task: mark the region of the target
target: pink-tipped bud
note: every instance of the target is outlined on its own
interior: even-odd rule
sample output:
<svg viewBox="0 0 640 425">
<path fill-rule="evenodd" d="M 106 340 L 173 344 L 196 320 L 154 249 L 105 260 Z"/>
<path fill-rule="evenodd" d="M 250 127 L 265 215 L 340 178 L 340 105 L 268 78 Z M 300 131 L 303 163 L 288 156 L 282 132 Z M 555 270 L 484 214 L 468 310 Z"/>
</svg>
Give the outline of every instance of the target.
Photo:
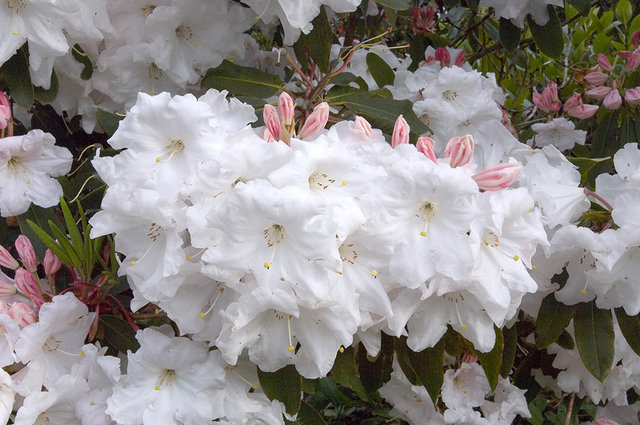
<svg viewBox="0 0 640 425">
<path fill-rule="evenodd" d="M 329 106 L 326 102 L 322 102 L 314 108 L 313 112 L 308 116 L 299 134 L 299 139 L 306 139 L 318 135 L 324 128 L 328 121 L 329 115 Z"/>
<path fill-rule="evenodd" d="M 472 176 L 472 177 L 476 182 L 479 188 L 486 191 L 495 191 L 505 189 L 515 182 L 520 172 L 521 168 L 520 164 L 514 163 L 508 163 L 488 168 L 479 173 Z"/>
<path fill-rule="evenodd" d="M 9 312 L 9 308 L 8 304 L 4 301 L 0 300 L 0 313 L 4 313 L 8 314 Z"/>
<path fill-rule="evenodd" d="M 450 54 L 448 50 L 444 48 L 437 48 L 435 52 L 435 59 L 441 63 L 441 66 L 445 67 L 446 66 L 450 66 L 451 61 Z"/>
<path fill-rule="evenodd" d="M 419 137 L 416 144 L 417 150 L 423 154 L 429 159 L 436 163 L 438 162 L 435 155 L 434 144 L 434 140 L 428 137 Z"/>
<path fill-rule="evenodd" d="M 607 86 L 597 86 L 585 91 L 585 95 L 588 97 L 598 99 L 602 99 L 608 94 L 611 92 L 612 88 Z"/>
<path fill-rule="evenodd" d="M 261 134 L 260 138 L 261 137 L 264 140 L 268 142 L 274 142 L 276 141 L 271 134 L 268 128 L 265 128 Z"/>
<path fill-rule="evenodd" d="M 453 168 L 466 165 L 472 158 L 474 150 L 474 141 L 472 135 L 466 135 L 464 136 L 457 136 L 450 139 L 445 149 L 445 158 L 449 158 L 449 165 Z"/>
<path fill-rule="evenodd" d="M 295 109 L 293 101 L 289 94 L 282 92 L 278 99 L 278 107 L 282 121 L 283 125 L 288 126 L 292 126 L 294 119 L 294 109 Z"/>
<path fill-rule="evenodd" d="M 22 268 L 16 269 L 14 281 L 19 291 L 27 295 L 32 298 L 40 298 L 42 293 L 39 285 L 36 279 L 33 274 Z"/>
<path fill-rule="evenodd" d="M 263 117 L 266 127 L 274 138 L 274 139 L 278 140 L 280 139 L 281 125 L 280 118 L 277 111 L 275 107 L 269 104 L 265 104 L 263 111 Z"/>
<path fill-rule="evenodd" d="M 635 87 L 637 88 L 628 89 L 625 93 L 625 100 L 628 104 L 635 105 L 640 104 L 640 87 Z"/>
<path fill-rule="evenodd" d="M 435 8 L 428 6 L 423 6 L 419 8 L 417 6 L 412 6 L 413 30 L 414 34 L 423 34 L 431 32 L 434 32 L 437 24 L 437 14 Z"/>
<path fill-rule="evenodd" d="M 598 54 L 597 55 L 597 62 L 601 69 L 605 71 L 611 71 L 613 70 L 613 66 L 611 64 L 609 60 L 604 54 L 600 53 Z"/>
<path fill-rule="evenodd" d="M 2 281 L 0 281 L 0 297 L 6 297 L 14 295 L 18 292 L 15 286 L 9 283 Z"/>
<path fill-rule="evenodd" d="M 629 72 L 635 71 L 640 65 L 640 49 L 637 49 L 630 55 L 624 68 L 623 69 L 624 71 Z"/>
<path fill-rule="evenodd" d="M 392 148 L 394 148 L 401 144 L 408 144 L 410 135 L 410 128 L 408 124 L 401 114 L 399 115 L 394 125 L 391 144 Z"/>
<path fill-rule="evenodd" d="M 15 260 L 11 254 L 2 246 L 0 244 L 0 265 L 8 268 L 14 270 L 20 267 L 19 263 Z"/>
<path fill-rule="evenodd" d="M 35 272 L 37 269 L 37 260 L 36 256 L 35 251 L 29 239 L 23 235 L 19 235 L 15 242 L 15 246 L 19 256 L 24 265 L 29 272 Z"/>
<path fill-rule="evenodd" d="M 478 359 L 477 355 L 472 355 L 465 352 L 462 358 L 462 362 L 467 363 L 473 363 L 477 361 Z"/>
<path fill-rule="evenodd" d="M 10 102 L 7 96 L 4 92 L 0 92 L 0 130 L 7 128 L 11 122 L 12 118 Z"/>
<path fill-rule="evenodd" d="M 456 56 L 454 64 L 459 67 L 462 67 L 464 64 L 466 58 L 466 54 L 464 50 L 463 50 Z"/>
<path fill-rule="evenodd" d="M 617 52 L 618 56 L 622 58 L 628 58 L 635 52 L 631 51 L 623 50 Z"/>
<path fill-rule="evenodd" d="M 46 276 L 54 275 L 60 268 L 62 264 L 61 260 L 51 251 L 47 248 L 44 258 L 43 264 Z"/>
<path fill-rule="evenodd" d="M 622 99 L 618 90 L 619 89 L 612 89 L 606 96 L 603 101 L 603 106 L 608 109 L 612 110 L 616 110 L 620 107 L 622 103 Z"/>
<path fill-rule="evenodd" d="M 605 74 L 601 72 L 591 72 L 586 75 L 585 74 L 584 80 L 588 82 L 589 84 L 594 85 L 601 85 L 605 83 L 608 79 L 609 77 Z"/>
<path fill-rule="evenodd" d="M 637 49 L 640 45 L 640 29 L 638 29 L 632 34 L 631 38 L 631 42 L 635 49 L 636 48 Z"/>
<path fill-rule="evenodd" d="M 600 418 L 596 418 L 593 422 L 593 425 L 619 425 L 617 422 L 611 419 L 604 417 L 598 417 Z"/>
<path fill-rule="evenodd" d="M 29 325 L 35 322 L 35 312 L 32 306 L 28 304 L 21 302 L 15 302 L 10 308 L 8 313 L 10 317 L 14 319 L 21 328 Z"/>
<path fill-rule="evenodd" d="M 557 84 L 554 82 L 549 82 L 546 87 L 542 94 L 534 92 L 533 95 L 533 101 L 536 106 L 541 110 L 545 112 L 556 112 L 560 110 L 562 105 L 558 97 L 557 88 Z"/>
<path fill-rule="evenodd" d="M 372 140 L 375 138 L 371 124 L 367 120 L 357 115 L 354 121 L 354 125 L 355 129 L 363 134 L 363 139 L 367 139 Z"/>
<path fill-rule="evenodd" d="M 596 113 L 599 108 L 597 105 L 584 105 L 580 96 L 578 93 L 574 93 L 565 103 L 564 108 L 565 112 L 569 115 L 576 118 L 581 119 L 586 119 L 592 117 Z"/>
</svg>

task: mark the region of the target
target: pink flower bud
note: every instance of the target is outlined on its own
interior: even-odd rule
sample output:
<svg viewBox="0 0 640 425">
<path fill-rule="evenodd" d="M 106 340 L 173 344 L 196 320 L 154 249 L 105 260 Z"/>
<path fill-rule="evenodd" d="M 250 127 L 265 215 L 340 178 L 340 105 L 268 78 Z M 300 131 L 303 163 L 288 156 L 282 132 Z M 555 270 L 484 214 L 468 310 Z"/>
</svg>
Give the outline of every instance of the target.
<svg viewBox="0 0 640 425">
<path fill-rule="evenodd" d="M 565 103 L 564 108 L 565 112 L 569 115 L 576 118 L 581 119 L 586 119 L 592 117 L 596 113 L 599 108 L 597 105 L 584 105 L 580 96 L 578 93 L 574 93 Z"/>
<path fill-rule="evenodd" d="M 640 104 L 640 87 L 635 87 L 637 88 L 628 89 L 625 94 L 625 100 L 628 104 L 635 105 Z"/>
<path fill-rule="evenodd" d="M 463 50 L 456 56 L 454 64 L 459 67 L 462 67 L 465 61 L 466 55 L 465 51 Z"/>
<path fill-rule="evenodd" d="M 640 45 L 640 29 L 638 29 L 632 34 L 631 38 L 631 42 L 635 49 L 636 48 L 637 49 Z"/>
<path fill-rule="evenodd" d="M 9 307 L 5 301 L 0 300 L 0 313 L 9 313 Z"/>
<path fill-rule="evenodd" d="M 588 97 L 598 99 L 603 99 L 606 95 L 610 93 L 612 89 L 611 87 L 603 86 L 598 86 L 590 89 L 585 92 L 585 95 Z"/>
<path fill-rule="evenodd" d="M 14 281 L 19 291 L 27 295 L 31 298 L 41 298 L 42 293 L 39 285 L 36 279 L 33 274 L 22 268 L 16 269 Z"/>
<path fill-rule="evenodd" d="M 373 140 L 375 136 L 374 135 L 371 125 L 367 120 L 357 115 L 354 121 L 354 125 L 355 129 L 363 134 L 365 139 Z"/>
<path fill-rule="evenodd" d="M 326 102 L 322 102 L 314 108 L 314 110 L 307 118 L 299 134 L 299 139 L 306 139 L 318 135 L 324 128 L 327 123 L 329 115 L 329 106 Z"/>
<path fill-rule="evenodd" d="M 549 82 L 541 95 L 535 92 L 533 94 L 533 101 L 536 106 L 541 110 L 547 112 L 555 112 L 559 111 L 562 105 L 558 97 L 557 90 L 557 84 L 554 82 Z"/>
<path fill-rule="evenodd" d="M 35 252 L 33 247 L 29 239 L 23 235 L 19 235 L 15 242 L 15 246 L 21 260 L 29 272 L 35 272 L 37 269 L 37 261 Z"/>
<path fill-rule="evenodd" d="M 597 53 L 597 60 L 598 64 L 602 70 L 607 71 L 612 71 L 613 67 L 610 62 L 608 58 L 603 54 L 599 53 L 598 55 Z"/>
<path fill-rule="evenodd" d="M 448 66 L 450 65 L 451 57 L 450 59 L 450 54 L 447 49 L 443 48 L 437 48 L 435 52 L 435 59 L 440 62 L 442 67 Z"/>
<path fill-rule="evenodd" d="M 457 136 L 450 139 L 445 149 L 445 158 L 449 158 L 449 163 L 452 168 L 465 165 L 471 160 L 474 150 L 474 141 L 471 135 L 466 135 L 461 137 Z"/>
<path fill-rule="evenodd" d="M 278 99 L 278 107 L 282 120 L 283 125 L 288 126 L 292 125 L 294 120 L 294 109 L 295 109 L 292 98 L 286 92 L 282 92 Z"/>
<path fill-rule="evenodd" d="M 44 258 L 43 264 L 46 276 L 54 275 L 60 268 L 62 264 L 60 259 L 51 251 L 47 248 Z"/>
<path fill-rule="evenodd" d="M 262 133 L 260 137 L 264 140 L 268 142 L 272 142 L 276 141 L 271 134 L 268 128 L 265 128 Z"/>
<path fill-rule="evenodd" d="M 434 142 L 432 138 L 426 137 L 419 137 L 416 144 L 417 150 L 425 155 L 429 159 L 436 163 L 438 162 L 435 155 L 434 146 Z"/>
<path fill-rule="evenodd" d="M 618 90 L 619 89 L 614 89 L 609 92 L 606 96 L 603 101 L 603 106 L 608 109 L 613 110 L 618 109 L 622 103 L 622 99 Z"/>
<path fill-rule="evenodd" d="M 636 49 L 629 57 L 625 66 L 623 70 L 627 72 L 635 71 L 640 65 L 640 49 Z"/>
<path fill-rule="evenodd" d="M 394 125 L 391 144 L 393 149 L 394 148 L 401 144 L 405 144 L 409 143 L 410 129 L 408 124 L 401 114 L 399 115 Z"/>
<path fill-rule="evenodd" d="M 472 355 L 465 352 L 462 358 L 462 362 L 469 363 L 473 363 L 477 361 L 478 359 L 477 355 Z"/>
<path fill-rule="evenodd" d="M 605 417 L 598 417 L 600 418 L 596 418 L 593 422 L 593 425 L 619 425 L 617 422 Z"/>
<path fill-rule="evenodd" d="M 0 245 L 0 265 L 8 268 L 14 270 L 18 268 L 19 264 L 13 257 L 4 247 Z"/>
<path fill-rule="evenodd" d="M 0 297 L 6 297 L 14 295 L 18 292 L 15 286 L 9 283 L 2 281 L 0 281 Z"/>
<path fill-rule="evenodd" d="M 11 107 L 7 96 L 4 92 L 0 92 L 0 131 L 8 127 L 12 120 Z"/>
<path fill-rule="evenodd" d="M 605 83 L 608 79 L 609 78 L 606 74 L 599 72 L 591 72 L 587 74 L 586 74 L 584 78 L 585 81 L 592 85 L 601 85 Z"/>
<path fill-rule="evenodd" d="M 265 104 L 263 111 L 263 118 L 266 126 L 270 133 L 276 140 L 280 140 L 281 125 L 280 118 L 277 111 L 275 107 L 269 104 Z"/>
<path fill-rule="evenodd" d="M 479 188 L 486 191 L 495 191 L 507 188 L 508 187 L 515 182 L 520 172 L 521 168 L 520 164 L 514 163 L 508 163 L 488 168 L 479 173 L 472 176 L 472 177 L 476 182 Z"/>
<path fill-rule="evenodd" d="M 28 304 L 21 302 L 15 302 L 11 307 L 8 312 L 9 316 L 15 320 L 21 328 L 29 325 L 35 322 L 35 312 L 32 306 Z"/>
<path fill-rule="evenodd" d="M 423 6 L 419 8 L 417 6 L 412 6 L 413 30 L 414 34 L 424 34 L 430 32 L 434 32 L 435 28 L 437 24 L 437 16 L 436 11 L 433 7 L 429 6 Z"/>
</svg>

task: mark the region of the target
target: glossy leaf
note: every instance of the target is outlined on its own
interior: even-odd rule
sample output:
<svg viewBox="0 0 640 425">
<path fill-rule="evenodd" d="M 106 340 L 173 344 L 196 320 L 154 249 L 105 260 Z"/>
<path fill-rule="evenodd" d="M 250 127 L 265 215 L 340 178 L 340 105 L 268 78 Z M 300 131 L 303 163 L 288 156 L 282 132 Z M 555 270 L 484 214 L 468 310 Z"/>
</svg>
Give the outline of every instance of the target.
<svg viewBox="0 0 640 425">
<path fill-rule="evenodd" d="M 508 19 L 500 18 L 500 24 L 499 28 L 500 40 L 504 48 L 508 51 L 512 51 L 516 49 L 519 45 L 520 40 L 522 32 L 522 29 L 516 26 Z"/>
<path fill-rule="evenodd" d="M 109 137 L 113 135 L 117 129 L 119 125 L 119 123 L 124 117 L 119 116 L 105 111 L 101 109 L 98 109 L 96 115 L 98 123 L 103 130 Z"/>
<path fill-rule="evenodd" d="M 330 24 L 328 20 L 325 8 L 321 6 L 320 13 L 312 20 L 313 29 L 307 34 L 302 34 L 300 38 L 296 43 L 304 50 L 322 72 L 326 73 L 330 72 L 329 61 L 331 50 L 333 35 Z"/>
<path fill-rule="evenodd" d="M 8 60 L 2 65 L 1 71 L 12 99 L 19 105 L 29 110 L 33 104 L 34 98 L 34 89 L 31 81 L 29 69 L 29 61 L 28 50 L 25 44 Z"/>
<path fill-rule="evenodd" d="M 622 307 L 620 307 L 615 309 L 616 317 L 621 331 L 627 342 L 636 354 L 640 355 L 640 315 L 628 316 Z"/>
<path fill-rule="evenodd" d="M 612 314 L 610 310 L 602 310 L 597 308 L 594 301 L 586 303 L 582 303 L 577 306 L 576 313 L 574 320 L 575 342 L 581 357 L 585 366 L 593 376 L 602 382 L 607 376 L 612 366 L 614 357 L 614 335 Z"/>
<path fill-rule="evenodd" d="M 92 77 L 93 71 L 93 64 L 79 44 L 75 44 L 73 47 L 71 52 L 74 59 L 83 65 L 83 69 L 80 76 L 84 80 L 88 80 Z"/>
<path fill-rule="evenodd" d="M 406 10 L 410 7 L 411 3 L 411 0 L 376 0 L 377 3 L 383 6 L 391 8 L 397 10 Z"/>
<path fill-rule="evenodd" d="M 135 337 L 135 332 L 127 322 L 117 316 L 111 315 L 101 314 L 99 318 L 99 323 L 103 333 L 102 336 L 107 344 L 122 353 L 127 353 L 128 349 L 135 353 L 140 346 Z"/>
<path fill-rule="evenodd" d="M 56 98 L 58 93 L 59 87 L 57 76 L 54 69 L 52 72 L 50 82 L 50 86 L 47 90 L 39 87 L 34 87 L 34 97 L 38 102 L 43 103 L 52 103 Z"/>
<path fill-rule="evenodd" d="M 357 347 L 356 354 L 356 359 L 358 367 L 358 371 L 363 387 L 370 393 L 374 393 L 385 383 L 390 380 L 393 357 L 393 345 L 392 338 L 383 333 L 382 346 L 378 355 L 375 359 L 368 358 L 365 347 L 361 344 Z"/>
<path fill-rule="evenodd" d="M 203 79 L 201 85 L 202 89 L 214 88 L 220 90 L 227 90 L 235 96 L 243 95 L 263 98 L 263 99 L 274 95 L 281 90 L 280 80 L 278 76 L 264 72 L 254 68 L 240 66 L 226 60 L 219 67 L 208 70 Z"/>
<path fill-rule="evenodd" d="M 371 52 L 366 55 L 366 61 L 368 69 L 375 81 L 378 87 L 382 88 L 386 85 L 393 85 L 395 79 L 395 75 L 393 69 L 381 58 L 376 54 Z"/>
<path fill-rule="evenodd" d="M 492 392 L 496 388 L 502 364 L 504 343 L 503 335 L 501 329 L 494 326 L 496 337 L 493 349 L 487 353 L 478 352 L 477 354 L 479 362 L 482 366 L 484 370 L 491 387 Z"/>
<path fill-rule="evenodd" d="M 321 414 L 308 403 L 302 400 L 295 422 L 288 422 L 292 424 L 307 425 L 326 425 L 326 422 L 323 418 Z"/>
<path fill-rule="evenodd" d="M 301 406 L 302 381 L 301 377 L 293 365 L 289 365 L 274 372 L 264 372 L 257 368 L 258 378 L 263 391 L 270 401 L 276 399 L 285 405 L 285 409 L 288 414 L 293 415 L 297 413 Z"/>
<path fill-rule="evenodd" d="M 407 351 L 407 355 L 410 363 L 418 378 L 429 394 L 434 404 L 438 398 L 444 379 L 443 361 L 444 355 L 444 341 L 441 339 L 434 347 L 426 349 L 420 352 L 415 352 L 409 349 Z"/>
<path fill-rule="evenodd" d="M 566 305 L 557 301 L 554 294 L 552 293 L 543 298 L 537 317 L 536 324 L 535 339 L 537 348 L 542 349 L 548 347 L 551 343 L 555 342 L 562 333 L 574 316 L 576 309 L 576 305 Z"/>
<path fill-rule="evenodd" d="M 549 20 L 544 26 L 537 25 L 529 15 L 528 19 L 529 27 L 536 45 L 543 53 L 552 58 L 559 58 L 563 51 L 564 43 L 561 24 L 554 7 L 550 5 L 548 6 Z"/>
<path fill-rule="evenodd" d="M 338 353 L 335 360 L 334 365 L 331 371 L 331 375 L 337 383 L 354 391 L 363 401 L 369 401 L 368 395 L 358 375 L 357 366 L 355 359 L 355 351 L 352 347 L 348 347 L 342 353 Z"/>
<path fill-rule="evenodd" d="M 500 369 L 500 374 L 503 378 L 507 378 L 511 373 L 515 360 L 517 348 L 518 338 L 517 327 L 515 324 L 510 328 L 504 328 L 503 331 L 504 344 L 503 353 L 502 363 Z"/>
</svg>

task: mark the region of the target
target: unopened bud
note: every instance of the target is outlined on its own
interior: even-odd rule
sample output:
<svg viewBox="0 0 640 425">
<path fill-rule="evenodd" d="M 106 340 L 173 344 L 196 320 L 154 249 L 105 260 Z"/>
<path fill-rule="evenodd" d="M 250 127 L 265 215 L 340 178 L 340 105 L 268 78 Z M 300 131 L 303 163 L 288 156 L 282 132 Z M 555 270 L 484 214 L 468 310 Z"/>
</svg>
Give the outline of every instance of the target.
<svg viewBox="0 0 640 425">
<path fill-rule="evenodd" d="M 631 42 L 635 49 L 636 48 L 637 49 L 640 45 L 640 29 L 638 29 L 632 34 L 631 38 Z"/>
<path fill-rule="evenodd" d="M 285 91 L 278 97 L 278 107 L 282 121 L 283 125 L 288 126 L 292 126 L 294 119 L 294 109 L 295 109 L 292 98 Z"/>
<path fill-rule="evenodd" d="M 16 269 L 14 281 L 19 291 L 31 297 L 40 298 L 41 296 L 41 291 L 40 286 L 33 274 L 22 268 Z"/>
<path fill-rule="evenodd" d="M 441 63 L 441 66 L 446 67 L 444 66 L 449 66 L 451 61 L 450 54 L 448 50 L 444 48 L 437 48 L 435 52 L 435 59 Z"/>
<path fill-rule="evenodd" d="M 611 419 L 604 417 L 598 417 L 600 418 L 596 418 L 593 422 L 593 425 L 619 425 L 617 422 Z"/>
<path fill-rule="evenodd" d="M 437 160 L 435 154 L 434 146 L 434 142 L 431 138 L 422 136 L 418 138 L 416 145 L 418 152 L 420 152 L 435 163 L 437 163 Z"/>
<path fill-rule="evenodd" d="M 598 111 L 599 107 L 596 105 L 584 105 L 580 96 L 578 93 L 574 93 L 565 103 L 564 108 L 565 112 L 569 115 L 575 118 L 582 119 L 586 119 L 592 117 Z"/>
<path fill-rule="evenodd" d="M 471 177 L 476 181 L 479 188 L 486 191 L 495 191 L 507 188 L 508 187 L 515 182 L 520 172 L 521 168 L 520 164 L 514 163 L 508 163 L 488 168 L 477 174 Z"/>
<path fill-rule="evenodd" d="M 609 77 L 605 74 L 601 72 L 591 72 L 586 75 L 585 74 L 584 80 L 588 82 L 589 84 L 594 85 L 601 85 L 605 83 L 608 79 Z"/>
<path fill-rule="evenodd" d="M 7 96 L 4 92 L 0 92 L 0 130 L 3 130 L 9 126 L 12 120 L 11 107 Z"/>
<path fill-rule="evenodd" d="M 268 128 L 265 128 L 262 133 L 260 137 L 264 140 L 268 142 L 272 142 L 276 141 L 271 134 Z"/>
<path fill-rule="evenodd" d="M 322 102 L 314 108 L 314 110 L 307 118 L 299 134 L 299 139 L 306 139 L 318 135 L 324 128 L 328 121 L 329 115 L 329 106 L 326 102 Z"/>
<path fill-rule="evenodd" d="M 456 57 L 454 64 L 459 67 L 462 67 L 464 64 L 466 58 L 466 54 L 464 50 L 462 50 Z"/>
<path fill-rule="evenodd" d="M 640 87 L 635 87 L 637 88 L 628 89 L 625 93 L 625 101 L 631 105 L 635 105 L 640 104 Z"/>
<path fill-rule="evenodd" d="M 453 168 L 465 165 L 471 160 L 474 150 L 474 141 L 472 135 L 466 135 L 461 137 L 457 136 L 450 139 L 445 149 L 445 158 L 449 159 L 450 166 Z"/>
<path fill-rule="evenodd" d="M 400 114 L 395 122 L 393 131 L 391 144 L 392 148 L 394 148 L 401 144 L 408 144 L 409 142 L 410 128 L 408 124 L 401 114 Z"/>
<path fill-rule="evenodd" d="M 355 129 L 363 133 L 365 139 L 373 140 L 375 136 L 374 135 L 373 130 L 371 124 L 367 120 L 357 115 L 354 121 L 354 125 Z"/>
<path fill-rule="evenodd" d="M 616 110 L 620 107 L 622 103 L 622 99 L 618 90 L 619 89 L 614 89 L 609 92 L 605 97 L 603 101 L 603 106 L 608 109 L 612 110 Z"/>
<path fill-rule="evenodd" d="M 585 91 L 585 95 L 588 97 L 598 99 L 602 99 L 608 94 L 611 92 L 612 88 L 607 86 L 597 86 Z"/>
<path fill-rule="evenodd" d="M 275 107 L 269 104 L 265 104 L 263 111 L 263 117 L 265 125 L 274 139 L 278 140 L 280 139 L 281 125 L 280 118 L 277 111 Z"/>
<path fill-rule="evenodd" d="M 9 283 L 2 281 L 0 281 L 0 297 L 8 297 L 16 294 L 17 290 L 15 286 Z"/>
<path fill-rule="evenodd" d="M 635 71 L 640 65 L 640 49 L 637 49 L 630 55 L 625 66 L 623 70 L 627 72 Z"/>
<path fill-rule="evenodd" d="M 15 242 L 15 246 L 21 260 L 26 268 L 30 272 L 35 272 L 37 269 L 37 261 L 35 252 L 33 247 L 29 239 L 23 235 L 19 235 Z"/>
<path fill-rule="evenodd" d="M 613 70 L 613 66 L 611 64 L 609 60 L 604 54 L 600 53 L 598 54 L 597 55 L 597 60 L 598 64 L 602 70 L 607 71 L 611 71 Z"/>
<path fill-rule="evenodd" d="M 11 254 L 2 246 L 0 244 L 0 265 L 8 268 L 14 270 L 20 267 L 19 263 L 15 260 Z"/>
<path fill-rule="evenodd" d="M 51 251 L 47 248 L 44 258 L 43 264 L 46 276 L 54 275 L 60 268 L 62 264 L 60 259 Z"/>
<path fill-rule="evenodd" d="M 21 328 L 29 325 L 35 322 L 35 312 L 32 306 L 28 304 L 21 302 L 15 302 L 11 307 L 8 312 L 9 316 L 15 320 Z"/>
</svg>

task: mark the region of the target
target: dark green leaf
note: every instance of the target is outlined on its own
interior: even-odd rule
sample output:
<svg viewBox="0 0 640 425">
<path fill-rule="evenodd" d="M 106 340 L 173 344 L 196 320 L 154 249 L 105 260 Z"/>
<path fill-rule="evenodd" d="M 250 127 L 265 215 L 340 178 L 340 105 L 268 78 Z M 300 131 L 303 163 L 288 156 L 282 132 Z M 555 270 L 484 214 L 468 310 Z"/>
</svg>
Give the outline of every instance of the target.
<svg viewBox="0 0 640 425">
<path fill-rule="evenodd" d="M 346 86 L 353 82 L 355 82 L 358 77 L 357 77 L 353 74 L 349 72 L 342 72 L 337 75 L 336 76 L 331 78 L 331 83 L 338 86 Z"/>
<path fill-rule="evenodd" d="M 408 355 L 409 349 L 406 344 L 407 336 L 403 336 L 399 338 L 394 338 L 394 347 L 396 358 L 405 376 L 409 381 L 413 385 L 420 386 L 421 382 L 411 364 Z"/>
<path fill-rule="evenodd" d="M 503 46 L 508 52 L 515 50 L 518 46 L 520 41 L 522 29 L 516 26 L 508 19 L 500 18 L 500 25 L 499 29 L 500 39 Z"/>
<path fill-rule="evenodd" d="M 491 351 L 487 353 L 477 352 L 478 359 L 484 370 L 491 387 L 492 392 L 496 388 L 501 368 L 503 356 L 504 341 L 501 329 L 494 325 L 494 328 L 496 336 L 494 347 Z"/>
<path fill-rule="evenodd" d="M 575 346 L 575 343 L 571 335 L 565 330 L 564 330 L 556 342 L 559 345 L 563 348 L 568 350 L 572 350 Z"/>
<path fill-rule="evenodd" d="M 390 380 L 393 357 L 393 339 L 384 333 L 382 335 L 382 346 L 376 359 L 369 359 L 365 348 L 361 343 L 356 350 L 356 359 L 358 366 L 358 371 L 363 387 L 370 393 L 374 393 L 385 383 Z"/>
<path fill-rule="evenodd" d="M 208 70 L 203 79 L 201 85 L 203 89 L 215 88 L 219 90 L 227 90 L 235 96 L 243 95 L 263 98 L 263 99 L 274 95 L 281 90 L 281 83 L 278 76 L 261 71 L 254 68 L 238 66 L 226 60 L 219 67 Z"/>
<path fill-rule="evenodd" d="M 409 349 L 407 353 L 410 363 L 418 378 L 429 394 L 434 404 L 438 398 L 444 379 L 443 363 L 444 353 L 444 342 L 442 339 L 432 348 L 428 348 L 420 352 L 415 352 Z"/>
<path fill-rule="evenodd" d="M 392 69 L 388 64 L 375 53 L 367 53 L 366 60 L 369 72 L 370 72 L 376 83 L 381 88 L 387 85 L 393 85 L 395 77 L 394 71 Z"/>
<path fill-rule="evenodd" d="M 124 117 L 119 116 L 105 111 L 99 108 L 96 115 L 98 123 L 106 134 L 110 137 L 114 134 L 118 127 L 119 123 Z"/>
<path fill-rule="evenodd" d="M 326 425 L 326 421 L 323 419 L 322 415 L 309 404 L 303 400 L 302 402 L 295 422 L 291 423 L 302 425 Z"/>
<path fill-rule="evenodd" d="M 116 316 L 112 315 L 101 314 L 99 318 L 99 322 L 103 332 L 103 336 L 106 343 L 120 352 L 125 353 L 129 350 L 135 352 L 140 346 L 135 337 L 135 332 L 126 321 Z"/>
<path fill-rule="evenodd" d="M 28 52 L 27 48 L 25 44 L 8 60 L 2 66 L 1 71 L 3 75 L 9 91 L 13 100 L 19 105 L 29 110 L 33 104 L 34 98 L 34 89 L 30 78 Z"/>
<path fill-rule="evenodd" d="M 640 355 L 640 315 L 628 316 L 622 307 L 615 309 L 616 318 L 617 318 L 620 329 L 627 342 L 636 354 Z"/>
<path fill-rule="evenodd" d="M 56 70 L 52 70 L 49 89 L 45 89 L 38 87 L 34 87 L 34 98 L 41 103 L 52 103 L 56 98 L 58 93 L 59 87 L 58 80 L 55 71 Z"/>
<path fill-rule="evenodd" d="M 517 349 L 518 337 L 517 331 L 517 327 L 518 326 L 514 325 L 510 328 L 504 328 L 503 331 L 504 344 L 503 353 L 503 357 L 501 366 L 500 370 L 500 374 L 503 378 L 507 378 L 511 373 L 514 363 Z"/>
<path fill-rule="evenodd" d="M 383 6 L 391 8 L 397 10 L 406 10 L 410 7 L 411 3 L 411 0 L 376 0 L 377 3 Z"/>
<path fill-rule="evenodd" d="M 569 3 L 575 7 L 580 13 L 581 14 L 585 16 L 588 16 L 590 9 L 590 5 L 591 1 L 589 0 L 568 0 L 568 4 Z"/>
<path fill-rule="evenodd" d="M 330 73 L 329 64 L 329 59 L 331 50 L 333 34 L 327 17 L 325 8 L 321 6 L 320 14 L 314 18 L 312 22 L 313 28 L 308 34 L 303 34 L 296 43 L 304 49 L 322 72 L 326 73 Z"/>
<path fill-rule="evenodd" d="M 619 146 L 623 146 L 628 143 L 637 142 L 635 131 L 635 127 L 634 122 L 633 115 L 629 114 L 624 114 L 620 128 L 619 139 Z"/>
<path fill-rule="evenodd" d="M 84 262 L 86 259 L 86 253 L 84 249 L 85 247 L 83 238 L 76 224 L 72 214 L 64 198 L 60 197 L 60 204 L 65 222 L 73 247 L 75 251 Z"/>
<path fill-rule="evenodd" d="M 75 44 L 72 49 L 72 55 L 74 59 L 84 65 L 83 69 L 80 76 L 84 80 L 89 80 L 93 73 L 93 66 L 90 60 L 84 51 L 79 44 Z"/>
<path fill-rule="evenodd" d="M 597 308 L 594 301 L 587 303 L 582 303 L 577 306 L 576 314 L 574 320 L 574 325 L 576 344 L 581 357 L 585 366 L 593 376 L 602 382 L 607 376 L 612 366 L 614 357 L 614 335 L 612 315 L 610 310 L 602 310 Z"/>
<path fill-rule="evenodd" d="M 631 19 L 633 15 L 633 6 L 629 0 L 619 0 L 615 8 L 616 16 L 626 25 Z"/>
<path fill-rule="evenodd" d="M 20 233 L 28 237 L 32 243 L 36 252 L 38 259 L 43 260 L 46 248 L 51 248 L 41 238 L 39 233 L 34 230 L 28 222 L 30 221 L 42 228 L 50 220 L 58 220 L 52 208 L 42 208 L 32 204 L 29 208 L 28 211 L 18 216 L 18 220 L 20 228 Z M 55 245 L 55 241 L 51 237 L 49 242 Z M 48 234 L 43 230 L 41 231 L 48 236 Z M 54 253 L 56 252 L 52 249 Z"/>
<path fill-rule="evenodd" d="M 79 270 L 82 269 L 82 262 L 80 258 L 80 254 L 76 252 L 75 248 L 71 244 L 68 239 L 68 237 L 60 227 L 50 220 L 49 219 L 48 224 L 53 234 L 56 239 L 58 244 L 65 252 L 70 260 L 72 266 Z"/>
<path fill-rule="evenodd" d="M 587 173 L 597 164 L 611 159 L 611 157 L 596 158 L 576 157 L 566 157 L 570 162 L 578 167 L 581 173 Z"/>
<path fill-rule="evenodd" d="M 549 20 L 544 26 L 537 25 L 529 15 L 528 19 L 529 27 L 537 47 L 548 56 L 552 58 L 559 58 L 563 51 L 564 44 L 562 30 L 560 21 L 554 7 L 550 5 L 548 6 Z"/>
<path fill-rule="evenodd" d="M 368 402 L 370 401 L 367 393 L 363 386 L 361 381 L 358 376 L 355 358 L 355 351 L 352 347 L 348 347 L 343 352 L 338 354 L 330 374 L 337 383 L 354 391 L 363 400 Z"/>
<path fill-rule="evenodd" d="M 289 365 L 274 372 L 264 372 L 257 368 L 258 378 L 263 391 L 270 400 L 276 399 L 284 404 L 287 413 L 293 415 L 300 409 L 301 404 L 302 379 L 293 365 Z"/>
<path fill-rule="evenodd" d="M 557 301 L 554 294 L 552 293 L 544 298 L 542 302 L 537 316 L 535 336 L 536 346 L 540 349 L 548 347 L 551 343 L 555 342 L 574 316 L 576 309 L 576 305 L 566 305 Z"/>
</svg>

